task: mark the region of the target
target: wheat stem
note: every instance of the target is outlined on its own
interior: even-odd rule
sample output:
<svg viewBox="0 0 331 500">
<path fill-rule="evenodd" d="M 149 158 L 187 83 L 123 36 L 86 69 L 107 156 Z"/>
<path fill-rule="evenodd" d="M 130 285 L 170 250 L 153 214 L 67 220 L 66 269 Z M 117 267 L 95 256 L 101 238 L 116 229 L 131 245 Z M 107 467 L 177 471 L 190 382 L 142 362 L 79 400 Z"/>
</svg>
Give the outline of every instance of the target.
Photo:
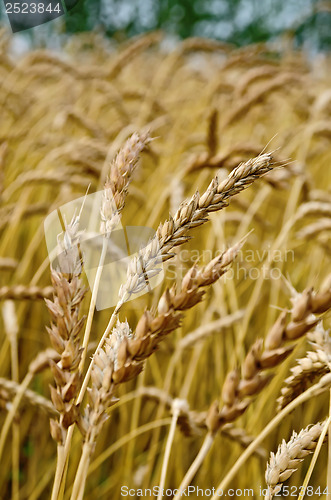
<svg viewBox="0 0 331 500">
<path fill-rule="evenodd" d="M 171 450 L 175 434 L 176 427 L 178 418 L 180 413 L 180 409 L 178 406 L 174 405 L 173 415 L 172 418 L 165 450 L 164 458 L 162 466 L 160 481 L 159 490 L 157 500 L 161 500 L 163 495 L 162 493 L 165 483 L 168 466 Z"/>
<path fill-rule="evenodd" d="M 181 492 L 185 490 L 190 484 L 192 480 L 200 468 L 203 462 L 212 446 L 214 442 L 215 437 L 215 433 L 209 431 L 206 435 L 203 443 L 200 449 L 198 454 L 185 475 L 178 489 L 178 491 L 173 500 L 179 500 L 181 497 Z"/>
<path fill-rule="evenodd" d="M 53 486 L 51 498 L 51 500 L 58 500 L 61 498 L 60 491 L 61 483 L 62 479 L 62 475 L 65 465 L 65 460 L 64 445 L 60 444 L 58 444 L 57 449 L 57 462 L 54 481 Z"/>
<path fill-rule="evenodd" d="M 90 461 L 90 457 L 92 452 L 91 448 L 94 444 L 86 441 L 83 446 L 82 454 L 76 474 L 72 492 L 71 496 L 71 500 L 78 500 L 83 498 L 88 468 Z"/>
<path fill-rule="evenodd" d="M 82 374 L 84 367 L 85 361 L 86 359 L 87 349 L 89 342 L 91 330 L 95 309 L 101 276 L 104 264 L 107 251 L 107 245 L 108 239 L 104 237 L 103 242 L 102 249 L 97 270 L 93 287 L 92 295 L 90 303 L 89 308 L 84 335 L 83 342 L 82 346 L 84 350 L 83 350 L 79 366 L 79 370 Z"/>
<path fill-rule="evenodd" d="M 6 418 L 2 427 L 0 437 L 0 461 L 4 450 L 4 447 L 6 440 L 10 427 L 25 391 L 31 382 L 33 377 L 33 373 L 28 372 L 22 382 L 18 388 L 17 392 L 13 401 L 11 405 L 10 410 L 7 414 Z"/>
</svg>

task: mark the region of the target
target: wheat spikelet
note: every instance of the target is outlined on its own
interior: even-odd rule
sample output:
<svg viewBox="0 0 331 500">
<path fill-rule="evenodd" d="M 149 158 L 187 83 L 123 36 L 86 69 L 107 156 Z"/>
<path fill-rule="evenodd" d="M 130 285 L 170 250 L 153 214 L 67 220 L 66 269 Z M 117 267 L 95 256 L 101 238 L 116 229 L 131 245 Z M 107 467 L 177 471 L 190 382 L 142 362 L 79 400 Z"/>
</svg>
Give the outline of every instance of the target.
<svg viewBox="0 0 331 500">
<path fill-rule="evenodd" d="M 243 160 L 248 155 L 259 155 L 263 148 L 264 147 L 248 143 L 241 143 L 233 145 L 228 151 L 222 152 L 218 154 L 211 155 L 209 151 L 192 155 L 189 159 L 186 165 L 186 174 L 205 168 L 216 169 L 225 168 L 230 171 L 235 168 L 239 161 Z M 293 177 L 300 174 L 302 175 L 302 170 L 298 164 L 291 164 L 286 166 L 287 168 L 271 172 L 271 173 L 263 178 L 264 181 L 268 183 L 273 187 L 279 189 L 286 189 L 289 185 L 287 181 Z M 286 164 L 286 161 L 273 155 L 273 160 L 281 166 Z"/>
<path fill-rule="evenodd" d="M 285 379 L 285 385 L 281 390 L 281 395 L 277 400 L 278 405 L 277 409 L 278 412 L 288 404 L 300 394 L 305 391 L 310 384 L 330 371 L 329 364 L 329 357 L 323 350 L 317 350 L 316 352 L 312 351 L 308 351 L 305 357 L 297 360 L 297 365 L 291 368 L 291 376 Z"/>
</svg>

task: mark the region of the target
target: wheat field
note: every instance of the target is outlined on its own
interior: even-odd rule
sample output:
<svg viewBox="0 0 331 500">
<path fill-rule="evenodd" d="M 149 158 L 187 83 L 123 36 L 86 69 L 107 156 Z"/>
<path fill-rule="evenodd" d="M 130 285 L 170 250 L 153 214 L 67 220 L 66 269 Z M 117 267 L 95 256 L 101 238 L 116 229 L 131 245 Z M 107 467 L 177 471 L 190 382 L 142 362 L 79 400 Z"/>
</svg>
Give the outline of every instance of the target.
<svg viewBox="0 0 331 500">
<path fill-rule="evenodd" d="M 272 498 L 279 491 L 282 496 L 324 498 L 331 494 L 331 461 L 327 433 L 330 423 L 331 200 L 331 120 L 330 61 L 327 55 L 309 61 L 305 54 L 290 47 L 259 45 L 238 49 L 219 42 L 195 38 L 173 45 L 158 31 L 117 45 L 96 35 L 73 36 L 60 53 L 34 49 L 19 57 L 13 55 L 11 37 L 1 33 L 0 80 L 0 201 L 1 337 L 0 360 L 1 456 L 0 499 L 120 499 L 131 489 L 131 497 L 180 498 L 180 489 L 191 487 L 190 498 L 199 498 L 197 486 L 210 498 L 218 498 L 217 487 L 235 497 Z M 116 225 L 153 228 L 154 235 L 130 262 L 125 280 L 117 290 L 117 282 L 106 284 L 119 301 L 102 310 L 95 310 L 98 277 L 90 290 L 80 246 L 79 216 L 65 222 L 58 241 L 67 269 L 50 266 L 44 231 L 45 217 L 70 201 L 103 190 L 98 226 L 104 250 Z M 151 289 L 145 282 L 159 273 L 161 264 L 165 273 L 161 283 Z"/>
</svg>

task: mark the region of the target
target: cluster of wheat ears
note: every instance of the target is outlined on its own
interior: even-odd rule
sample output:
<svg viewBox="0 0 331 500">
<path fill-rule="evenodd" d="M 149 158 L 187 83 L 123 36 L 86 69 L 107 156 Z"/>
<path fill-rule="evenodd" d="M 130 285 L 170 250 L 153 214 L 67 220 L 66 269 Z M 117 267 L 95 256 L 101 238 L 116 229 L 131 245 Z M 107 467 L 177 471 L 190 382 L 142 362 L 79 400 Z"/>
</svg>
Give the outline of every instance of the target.
<svg viewBox="0 0 331 500">
<path fill-rule="evenodd" d="M 0 60 L 0 232 L 1 305 L 0 392 L 1 424 L 0 441 L 0 498 L 38 499 L 120 498 L 122 485 L 139 490 L 160 486 L 158 500 L 162 499 L 162 488 L 182 490 L 193 484 L 215 490 L 254 488 L 255 498 L 279 496 L 286 481 L 302 499 L 310 486 L 331 498 L 331 442 L 325 446 L 330 425 L 331 363 L 330 317 L 331 303 L 331 149 L 331 99 L 327 57 L 312 66 L 302 53 L 260 45 L 239 49 L 210 40 L 189 39 L 174 47 L 158 33 L 147 34 L 117 48 L 95 34 L 73 38 L 60 55 L 38 49 L 13 61 L 11 39 L 2 32 Z M 45 245 L 43 223 L 45 216 L 67 202 L 87 193 L 104 190 L 98 213 L 103 252 L 91 291 L 85 278 L 79 213 L 64 223 L 58 242 L 62 266 L 50 264 Z M 155 234 L 130 260 L 125 279 L 119 288 L 116 307 L 95 312 L 107 245 L 118 223 L 156 228 Z M 147 282 L 164 267 L 164 282 L 151 291 Z"/>
</svg>

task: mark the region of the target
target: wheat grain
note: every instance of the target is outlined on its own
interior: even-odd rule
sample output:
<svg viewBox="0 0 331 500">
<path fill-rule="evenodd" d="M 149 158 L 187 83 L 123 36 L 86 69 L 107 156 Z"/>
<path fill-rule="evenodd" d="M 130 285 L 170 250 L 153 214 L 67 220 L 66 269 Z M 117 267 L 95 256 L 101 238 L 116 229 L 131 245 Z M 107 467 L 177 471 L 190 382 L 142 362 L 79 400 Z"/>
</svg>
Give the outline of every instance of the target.
<svg viewBox="0 0 331 500">
<path fill-rule="evenodd" d="M 82 263 L 79 248 L 79 235 L 78 230 L 79 218 L 74 217 L 69 225 L 66 225 L 63 240 L 58 239 L 60 248 L 59 261 L 61 267 L 60 271 L 51 270 L 51 274 L 54 296 L 53 301 L 45 299 L 52 320 L 51 327 L 47 327 L 51 342 L 54 348 L 60 355 L 60 362 L 49 361 L 57 388 L 50 386 L 52 402 L 60 414 L 60 421 L 50 420 L 52 437 L 62 446 L 66 436 L 66 431 L 78 418 L 78 409 L 74 402 L 80 386 L 81 376 L 78 368 L 82 353 L 79 336 L 84 324 L 85 317 L 79 318 L 81 304 L 84 298 L 86 290 L 80 277 L 82 270 Z"/>
</svg>

